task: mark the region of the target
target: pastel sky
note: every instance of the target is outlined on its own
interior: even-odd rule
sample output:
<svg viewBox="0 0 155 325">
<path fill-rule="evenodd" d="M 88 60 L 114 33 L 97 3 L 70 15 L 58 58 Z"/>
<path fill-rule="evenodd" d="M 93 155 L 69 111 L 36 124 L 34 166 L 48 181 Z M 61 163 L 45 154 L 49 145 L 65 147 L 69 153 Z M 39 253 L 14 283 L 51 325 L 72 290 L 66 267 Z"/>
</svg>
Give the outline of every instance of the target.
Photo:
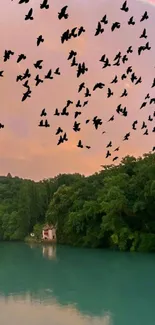
<svg viewBox="0 0 155 325">
<path fill-rule="evenodd" d="M 14 176 L 38 180 L 54 176 L 60 173 L 72 173 L 77 172 L 88 175 L 100 170 L 100 164 L 111 164 L 116 154 L 113 152 L 111 158 L 105 159 L 107 143 L 111 140 L 113 145 L 111 152 L 118 146 L 120 147 L 118 164 L 122 157 L 128 154 L 138 156 L 150 151 L 155 144 L 154 134 L 152 130 L 155 124 L 148 121 L 148 116 L 154 112 L 155 106 L 148 104 L 143 110 L 139 109 L 145 97 L 149 92 L 151 97 L 155 97 L 155 91 L 151 87 L 155 73 L 155 44 L 154 40 L 155 22 L 155 0 L 145 1 L 127 0 L 130 8 L 128 14 L 119 10 L 123 0 L 49 0 L 50 10 L 41 10 L 39 5 L 43 0 L 30 0 L 29 4 L 19 5 L 17 0 L 1 0 L 0 23 L 0 70 L 4 70 L 4 78 L 0 78 L 0 122 L 5 125 L 4 129 L 0 129 L 0 175 L 5 175 L 9 172 Z M 81 109 L 82 113 L 77 120 L 81 123 L 82 130 L 78 132 L 73 131 L 75 104 L 79 98 L 83 104 L 85 99 L 83 91 L 78 94 L 78 85 L 84 81 L 92 94 L 89 98 L 89 104 Z M 129 61 L 119 67 L 112 67 L 102 70 L 102 64 L 99 60 L 104 53 L 111 62 L 120 50 L 124 55 L 131 44 L 133 48 L 133 54 L 129 54 Z M 131 64 L 136 75 L 142 77 L 143 82 L 135 87 L 128 78 L 113 85 L 109 84 L 116 75 L 121 76 Z M 31 78 L 29 82 L 32 92 L 31 98 L 21 103 L 22 94 L 26 91 L 21 82 L 16 83 L 16 76 L 23 73 L 29 67 L 31 74 Z M 71 62 L 67 60 L 70 50 L 77 51 L 77 62 L 85 62 L 89 72 L 82 76 L 76 78 L 76 67 L 70 67 Z M 87 30 L 80 37 L 61 44 L 60 38 L 64 30 L 82 26 Z M 44 83 L 36 87 L 34 79 L 38 73 L 42 79 L 50 68 L 53 72 L 58 67 L 60 67 L 61 76 L 55 75 L 53 80 L 44 80 Z M 53 116 L 56 108 L 60 110 L 65 106 L 68 98 L 75 103 L 69 107 L 70 116 Z M 97 24 L 106 13 L 109 23 L 105 27 L 104 33 L 94 37 Z M 58 126 L 66 131 L 69 141 L 57 146 L 58 137 L 55 133 Z M 42 108 L 46 108 L 47 116 L 51 128 L 38 128 Z M 92 122 L 85 124 L 85 119 L 92 119 L 96 115 L 103 120 L 102 126 L 95 130 Z M 61 8 L 68 4 L 69 19 L 58 20 L 57 15 Z M 139 57 L 137 53 L 138 46 L 145 45 L 147 40 L 150 44 L 152 51 L 146 51 Z M 7 62 L 3 62 L 4 49 L 15 51 L 15 55 Z M 116 113 L 116 109 L 119 103 L 128 110 L 128 116 L 124 117 Z M 25 21 L 24 17 L 32 6 L 34 10 L 34 21 Z M 101 90 L 92 91 L 95 82 L 103 82 L 106 86 Z M 121 29 L 111 32 L 111 24 L 118 20 L 121 24 Z M 84 145 L 91 145 L 91 150 L 77 148 L 77 143 L 80 138 Z M 44 60 L 42 70 L 36 70 L 33 65 L 39 59 Z M 144 120 L 148 126 L 149 136 L 143 136 L 144 130 L 140 130 Z M 36 39 L 41 33 L 45 40 L 38 48 L 36 45 Z M 28 59 L 17 64 L 17 56 L 23 52 Z M 148 12 L 150 19 L 140 23 L 140 19 L 146 9 Z M 136 22 L 135 26 L 128 26 L 127 21 L 133 15 Z M 146 27 L 148 40 L 138 38 Z M 136 131 L 132 131 L 132 123 L 136 118 L 139 122 Z M 115 95 L 107 99 L 107 90 L 109 86 Z M 128 91 L 129 96 L 119 99 L 125 87 Z M 131 131 L 130 141 L 122 141 L 125 134 Z M 114 114 L 116 120 L 107 124 L 107 120 Z M 106 133 L 102 134 L 105 129 Z"/>
</svg>

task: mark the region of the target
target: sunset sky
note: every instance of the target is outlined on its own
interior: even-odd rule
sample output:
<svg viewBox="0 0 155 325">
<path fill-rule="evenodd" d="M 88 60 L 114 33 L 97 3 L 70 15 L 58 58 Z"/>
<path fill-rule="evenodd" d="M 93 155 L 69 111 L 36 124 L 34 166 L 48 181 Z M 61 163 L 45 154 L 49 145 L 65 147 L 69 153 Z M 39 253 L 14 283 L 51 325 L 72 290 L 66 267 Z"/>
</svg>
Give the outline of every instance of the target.
<svg viewBox="0 0 155 325">
<path fill-rule="evenodd" d="M 4 78 L 0 78 L 0 122 L 6 126 L 0 130 L 0 175 L 5 175 L 9 172 L 14 176 L 38 180 L 54 176 L 60 173 L 72 173 L 77 172 L 88 175 L 100 170 L 100 164 L 111 164 L 113 159 L 117 154 L 112 151 L 120 145 L 119 158 L 118 162 L 127 154 L 137 156 L 150 151 L 155 144 L 155 136 L 152 132 L 155 122 L 148 122 L 148 116 L 153 115 L 155 105 L 148 105 L 141 110 L 139 109 L 146 95 L 150 92 L 150 97 L 155 97 L 155 88 L 150 89 L 155 75 L 155 0 L 146 1 L 127 0 L 130 9 L 127 14 L 119 9 L 124 1 L 116 0 L 49 0 L 50 6 L 49 10 L 40 10 L 40 4 L 43 0 L 32 0 L 27 4 L 19 5 L 17 0 L 1 0 L 0 21 L 0 70 L 4 70 Z M 74 132 L 73 130 L 75 106 L 79 98 L 83 102 L 88 99 L 84 97 L 85 89 L 78 93 L 78 85 L 84 81 L 92 94 L 89 98 L 89 104 L 81 109 L 82 114 L 77 119 L 81 124 L 81 132 Z M 102 64 L 99 60 L 104 53 L 112 63 L 115 56 L 120 50 L 125 55 L 129 45 L 133 45 L 133 53 L 128 55 L 129 60 L 125 64 L 121 63 L 120 67 L 109 67 L 102 70 Z M 29 82 L 32 94 L 25 102 L 21 102 L 22 96 L 26 89 L 22 85 L 25 81 L 16 83 L 16 76 L 24 73 L 28 67 L 32 76 Z M 71 50 L 77 51 L 77 63 L 85 62 L 88 68 L 88 72 L 78 78 L 76 76 L 76 67 L 70 67 L 71 61 L 66 61 Z M 78 37 L 61 44 L 60 37 L 65 30 L 83 26 L 87 32 Z M 120 78 L 130 64 L 137 76 L 142 78 L 143 82 L 136 86 L 128 78 L 122 81 Z M 46 80 L 36 88 L 34 79 L 38 73 L 42 80 L 50 68 L 53 72 L 57 67 L 60 67 L 61 76 L 54 75 L 54 80 Z M 70 116 L 53 116 L 56 108 L 61 111 L 69 99 L 75 103 L 68 108 Z M 50 123 L 50 128 L 38 128 L 42 108 L 46 108 L 48 122 Z M 55 135 L 58 125 L 67 133 L 69 141 L 57 146 L 59 136 Z M 104 26 L 104 33 L 94 37 L 97 25 L 105 14 L 107 14 L 108 24 Z M 103 124 L 96 131 L 92 123 L 85 124 L 86 119 L 92 119 L 96 115 L 103 120 Z M 58 20 L 58 13 L 64 5 L 68 5 L 69 19 Z M 137 50 L 140 45 L 145 45 L 148 40 L 152 51 L 145 51 L 138 57 Z M 119 103 L 128 110 L 128 116 L 124 117 L 116 113 L 116 109 Z M 16 52 L 7 62 L 3 62 L 4 49 Z M 34 9 L 34 21 L 24 21 L 25 16 L 31 7 Z M 105 159 L 106 151 L 106 146 L 111 139 L 113 145 L 110 158 Z M 120 21 L 121 29 L 111 32 L 111 26 L 114 21 Z M 77 148 L 77 143 L 80 138 L 83 144 L 92 146 L 90 150 Z M 43 70 L 35 69 L 33 65 L 39 59 L 43 60 Z M 102 90 L 98 89 L 94 92 L 93 87 L 96 82 L 102 82 L 106 85 Z M 140 130 L 144 120 L 148 126 L 149 136 L 143 136 L 144 130 Z M 36 39 L 41 33 L 45 40 L 38 48 L 36 45 Z M 28 59 L 17 64 L 17 56 L 23 52 Z M 147 31 L 148 39 L 138 39 L 145 27 Z M 140 23 L 140 19 L 146 10 L 149 15 L 149 19 Z M 137 23 L 128 27 L 127 22 L 132 15 Z M 107 90 L 109 86 L 115 95 L 107 99 Z M 131 131 L 130 141 L 122 141 L 125 134 Z M 109 84 L 117 74 L 120 82 L 112 85 Z M 132 130 L 132 122 L 138 119 L 137 131 Z M 125 87 L 129 96 L 119 99 Z M 107 122 L 114 113 L 116 119 L 112 122 Z M 102 134 L 105 129 L 106 133 Z"/>
</svg>

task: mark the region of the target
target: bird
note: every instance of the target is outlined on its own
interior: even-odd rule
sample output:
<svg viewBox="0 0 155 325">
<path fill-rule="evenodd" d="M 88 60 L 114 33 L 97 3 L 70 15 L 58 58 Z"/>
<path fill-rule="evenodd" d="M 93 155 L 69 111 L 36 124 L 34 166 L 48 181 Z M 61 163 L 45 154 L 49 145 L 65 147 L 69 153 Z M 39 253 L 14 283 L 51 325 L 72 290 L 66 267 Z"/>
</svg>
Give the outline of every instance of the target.
<svg viewBox="0 0 155 325">
<path fill-rule="evenodd" d="M 145 98 L 145 100 L 150 98 L 150 97 L 149 93 L 148 93 Z"/>
<path fill-rule="evenodd" d="M 145 11 L 140 21 L 141 22 L 145 20 L 149 19 L 149 17 L 147 11 Z"/>
<path fill-rule="evenodd" d="M 138 46 L 138 55 L 141 55 L 142 51 L 144 51 L 145 47 L 144 46 L 140 46 L 139 48 Z"/>
<path fill-rule="evenodd" d="M 84 101 L 83 107 L 87 105 L 88 103 L 88 101 Z"/>
<path fill-rule="evenodd" d="M 103 33 L 104 32 L 104 28 L 103 30 L 102 26 L 100 22 L 98 22 L 98 27 L 97 25 L 95 36 L 99 36 L 98 35 Z"/>
<path fill-rule="evenodd" d="M 127 90 L 125 88 L 121 96 L 119 97 L 126 97 L 128 94 Z"/>
<path fill-rule="evenodd" d="M 92 148 L 91 147 L 87 145 L 86 148 L 88 149 Z"/>
<path fill-rule="evenodd" d="M 49 9 L 49 7 L 48 0 L 43 0 L 42 4 L 40 4 L 40 9 Z"/>
<path fill-rule="evenodd" d="M 4 71 L 2 71 L 4 70 L 0 71 L 0 77 L 4 77 L 3 76 Z"/>
<path fill-rule="evenodd" d="M 41 116 L 46 116 L 47 114 L 45 110 L 45 108 L 44 108 L 41 113 L 40 116 L 43 117 Z"/>
<path fill-rule="evenodd" d="M 39 35 L 37 39 L 37 46 L 39 46 L 42 41 L 43 44 L 44 40 L 42 35 Z"/>
<path fill-rule="evenodd" d="M 121 104 L 120 103 L 117 107 L 116 111 L 119 115 L 120 112 L 122 112 Z"/>
<path fill-rule="evenodd" d="M 127 6 L 127 1 L 125 1 L 120 9 L 121 10 L 127 12 L 129 11 L 129 8 Z"/>
<path fill-rule="evenodd" d="M 128 24 L 129 25 L 135 25 L 135 21 L 133 19 L 135 18 L 133 16 L 129 19 Z"/>
<path fill-rule="evenodd" d="M 62 18 L 67 19 L 69 15 L 68 16 L 68 12 L 67 14 L 66 11 L 68 7 L 67 5 L 65 6 L 64 6 L 58 14 L 58 19 L 61 20 Z"/>
<path fill-rule="evenodd" d="M 119 151 L 120 147 L 117 147 L 114 151 L 115 153 L 115 151 Z"/>
<path fill-rule="evenodd" d="M 106 158 L 109 158 L 107 157 L 111 156 L 111 154 L 109 150 L 108 150 L 106 154 Z"/>
<path fill-rule="evenodd" d="M 27 57 L 23 54 L 21 54 L 18 56 L 17 63 L 19 63 L 22 59 L 25 60 L 26 58 Z"/>
<path fill-rule="evenodd" d="M 143 120 L 143 123 L 141 129 L 147 128 L 147 126 Z"/>
<path fill-rule="evenodd" d="M 126 79 L 127 77 L 124 73 L 121 77 L 122 80 Z"/>
<path fill-rule="evenodd" d="M 153 132 L 155 132 L 155 126 L 152 131 Z"/>
<path fill-rule="evenodd" d="M 5 62 L 10 59 L 10 56 L 15 54 L 14 53 L 14 52 L 10 50 L 5 50 L 4 54 L 3 58 L 4 56 L 4 62 Z"/>
<path fill-rule="evenodd" d="M 153 153 L 155 150 L 155 145 L 152 149 Z"/>
<path fill-rule="evenodd" d="M 77 111 L 76 111 L 74 116 L 75 120 L 78 116 L 79 115 L 81 115 L 81 112 Z"/>
<path fill-rule="evenodd" d="M 122 58 L 122 60 L 123 64 L 128 61 L 128 59 L 126 55 L 125 54 Z"/>
<path fill-rule="evenodd" d="M 144 135 L 148 135 L 148 129 L 146 129 L 146 131 L 142 134 Z"/>
<path fill-rule="evenodd" d="M 140 108 L 141 109 L 147 105 L 147 102 L 143 102 Z"/>
<path fill-rule="evenodd" d="M 134 130 L 138 130 L 135 128 L 135 126 L 138 122 L 139 121 L 135 120 L 132 125 L 132 129 Z"/>
<path fill-rule="evenodd" d="M 85 98 L 86 97 L 90 97 L 91 95 L 88 88 L 86 88 Z"/>
<path fill-rule="evenodd" d="M 76 106 L 77 107 L 81 107 L 80 99 L 79 101 L 78 99 Z"/>
<path fill-rule="evenodd" d="M 114 120 L 114 115 L 107 121 L 109 122 Z"/>
<path fill-rule="evenodd" d="M 67 112 L 67 107 L 64 107 L 62 110 L 61 115 L 63 115 L 64 117 L 64 115 L 68 116 L 69 114 L 69 112 Z"/>
<path fill-rule="evenodd" d="M 60 75 L 59 67 L 55 70 L 54 74 Z"/>
<path fill-rule="evenodd" d="M 107 98 L 110 98 L 114 93 L 110 90 L 112 89 L 108 88 Z"/>
<path fill-rule="evenodd" d="M 117 156 L 113 158 L 113 161 L 115 161 L 120 157 Z"/>
<path fill-rule="evenodd" d="M 112 141 L 110 141 L 106 147 L 107 148 L 112 147 Z"/>
<path fill-rule="evenodd" d="M 73 37 L 75 38 L 79 35 L 75 34 L 77 27 L 74 27 L 71 31 L 69 35 L 70 35 L 70 38 Z"/>
<path fill-rule="evenodd" d="M 109 66 L 110 68 L 111 64 L 109 63 L 109 59 L 107 58 L 104 63 L 104 67 L 103 65 L 102 69 L 108 67 Z"/>
<path fill-rule="evenodd" d="M 93 90 L 94 92 L 97 88 L 102 89 L 104 89 L 102 88 L 106 85 L 105 84 L 100 82 L 101 83 L 96 83 L 93 88 Z"/>
<path fill-rule="evenodd" d="M 103 15 L 105 16 L 101 19 L 100 23 L 101 22 L 105 24 L 109 24 L 108 23 L 107 15 Z"/>
<path fill-rule="evenodd" d="M 155 87 L 155 78 L 154 78 L 151 88 Z"/>
<path fill-rule="evenodd" d="M 137 78 L 135 74 L 136 73 L 132 73 L 131 78 L 132 84 L 136 79 L 137 81 Z"/>
<path fill-rule="evenodd" d="M 124 137 L 123 141 L 128 140 L 130 135 L 130 131 L 129 133 L 127 133 Z"/>
<path fill-rule="evenodd" d="M 153 117 L 152 119 L 151 115 L 149 115 L 148 120 L 149 121 L 153 121 Z"/>
<path fill-rule="evenodd" d="M 122 111 L 122 115 L 126 117 L 128 114 L 127 109 L 126 111 L 126 107 L 124 107 L 124 109 Z"/>
<path fill-rule="evenodd" d="M 21 0 L 17 3 L 20 4 L 26 3 L 24 4 L 29 3 L 30 0 Z"/>
<path fill-rule="evenodd" d="M 34 64 L 34 66 L 37 70 L 38 67 L 38 69 L 42 69 L 41 62 L 42 64 L 43 60 L 39 60 L 35 62 L 37 63 Z"/>
<path fill-rule="evenodd" d="M 0 128 L 4 128 L 4 125 L 0 123 Z"/>
<path fill-rule="evenodd" d="M 105 58 L 106 58 L 105 54 L 103 55 L 102 55 L 101 59 L 99 61 L 101 62 L 105 62 Z"/>
<path fill-rule="evenodd" d="M 62 44 L 66 41 L 67 41 L 71 38 L 69 29 L 67 30 L 62 34 L 61 38 L 61 42 Z"/>
<path fill-rule="evenodd" d="M 67 60 L 69 60 L 73 58 L 73 57 L 77 55 L 77 52 L 76 52 L 72 50 L 70 52 Z"/>
<path fill-rule="evenodd" d="M 22 78 L 23 79 L 30 78 L 31 76 L 30 71 L 29 73 L 29 69 L 26 69 L 26 70 Z"/>
<path fill-rule="evenodd" d="M 97 116 L 95 116 L 92 121 L 93 121 L 93 125 L 95 126 L 95 129 L 98 129 L 98 126 L 101 125 L 102 125 L 102 121 L 99 117 L 98 119 Z"/>
<path fill-rule="evenodd" d="M 82 65 L 80 62 L 78 65 L 77 74 L 77 78 L 79 78 L 81 74 L 83 74 L 88 71 L 88 68 L 85 67 L 85 63 L 83 61 Z"/>
<path fill-rule="evenodd" d="M 83 32 L 84 34 L 85 30 L 83 26 L 81 26 L 78 31 L 78 38 Z"/>
<path fill-rule="evenodd" d="M 78 92 L 80 92 L 84 87 L 85 89 L 85 83 L 83 81 L 79 86 Z"/>
<path fill-rule="evenodd" d="M 65 133 L 64 132 L 63 141 L 68 141 L 67 134 Z"/>
<path fill-rule="evenodd" d="M 139 78 L 136 82 L 135 85 L 140 84 L 138 83 L 142 83 L 142 78 L 140 76 Z"/>
<path fill-rule="evenodd" d="M 73 130 L 76 132 L 80 131 L 82 129 L 79 127 L 80 123 L 78 123 L 75 121 L 74 123 Z"/>
<path fill-rule="evenodd" d="M 28 89 L 27 92 L 24 93 L 22 98 L 22 102 L 25 101 L 28 97 L 32 97 L 29 95 L 31 94 L 31 90 Z"/>
<path fill-rule="evenodd" d="M 55 116 L 59 116 L 60 114 L 58 111 L 57 107 L 54 114 Z"/>
<path fill-rule="evenodd" d="M 33 13 L 33 9 L 32 7 L 26 15 L 25 14 L 25 18 L 26 22 L 28 20 L 33 20 L 34 19 L 32 15 Z"/>
<path fill-rule="evenodd" d="M 71 65 L 71 67 L 74 66 L 78 66 L 78 63 L 76 61 L 76 57 L 73 57 Z"/>
<path fill-rule="evenodd" d="M 127 50 L 127 54 L 132 53 L 133 53 L 132 46 L 129 46 Z"/>
<path fill-rule="evenodd" d="M 83 145 L 81 140 L 79 140 L 77 146 L 77 147 L 82 148 L 83 148 Z"/>
<path fill-rule="evenodd" d="M 43 80 L 39 78 L 39 76 L 38 74 L 34 80 L 36 81 L 36 86 L 37 86 L 41 83 L 43 83 Z"/>
<path fill-rule="evenodd" d="M 52 70 L 50 69 L 47 74 L 46 74 L 44 78 L 47 79 L 53 79 L 52 72 Z"/>
<path fill-rule="evenodd" d="M 146 31 L 146 30 L 145 28 L 139 38 L 147 38 Z"/>
<path fill-rule="evenodd" d="M 57 143 L 57 145 L 59 145 L 64 142 L 63 137 L 61 135 Z"/>
<path fill-rule="evenodd" d="M 23 80 L 23 76 L 21 75 L 17 75 L 16 80 L 17 83 L 20 79 L 21 82 Z"/>
<path fill-rule="evenodd" d="M 119 29 L 120 29 L 121 25 L 119 22 L 114 22 L 112 25 L 111 29 L 112 33 L 116 28 Z"/>
<path fill-rule="evenodd" d="M 111 84 L 119 82 L 118 81 L 118 79 L 117 74 L 113 80 L 112 80 Z"/>
<path fill-rule="evenodd" d="M 84 122 L 87 124 L 91 121 L 88 119 Z"/>
<path fill-rule="evenodd" d="M 155 98 L 151 98 L 150 103 L 151 105 L 152 103 L 155 104 Z"/>
<path fill-rule="evenodd" d="M 63 132 L 64 131 L 60 128 L 62 127 L 58 127 L 56 132 L 55 135 L 57 135 Z"/>
<path fill-rule="evenodd" d="M 114 61 L 121 58 L 121 52 L 119 51 L 116 55 L 114 59 Z"/>
<path fill-rule="evenodd" d="M 27 79 L 23 85 L 25 87 L 29 89 L 30 89 L 29 84 L 28 86 L 28 81 Z"/>
</svg>

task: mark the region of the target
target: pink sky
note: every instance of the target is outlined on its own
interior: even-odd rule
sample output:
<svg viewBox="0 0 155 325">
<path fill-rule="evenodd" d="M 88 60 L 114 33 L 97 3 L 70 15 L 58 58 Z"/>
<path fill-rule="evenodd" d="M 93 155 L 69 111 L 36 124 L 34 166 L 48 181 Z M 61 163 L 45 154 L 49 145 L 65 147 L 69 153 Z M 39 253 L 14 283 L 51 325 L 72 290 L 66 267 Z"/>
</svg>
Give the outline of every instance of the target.
<svg viewBox="0 0 155 325">
<path fill-rule="evenodd" d="M 4 70 L 4 78 L 0 79 L 1 108 L 0 121 L 5 125 L 4 129 L 0 129 L 0 174 L 5 175 L 9 172 L 14 176 L 38 180 L 54 176 L 60 173 L 72 173 L 77 172 L 88 175 L 100 170 L 100 164 L 110 164 L 116 153 L 112 153 L 111 158 L 105 159 L 107 143 L 111 140 L 113 144 L 113 150 L 120 145 L 119 159 L 128 154 L 138 156 L 150 151 L 155 144 L 153 130 L 154 122 L 148 122 L 148 116 L 154 112 L 155 106 L 150 104 L 142 110 L 138 110 L 148 92 L 151 97 L 155 97 L 154 89 L 150 89 L 155 75 L 155 44 L 154 40 L 155 20 L 155 7 L 151 5 L 154 1 L 143 1 L 129 0 L 130 11 L 126 13 L 119 10 L 123 1 L 105 0 L 67 0 L 50 1 L 50 10 L 40 10 L 39 5 L 42 0 L 30 0 L 29 4 L 18 5 L 18 1 L 1 0 L 0 24 L 0 70 Z M 72 129 L 74 122 L 75 105 L 79 98 L 84 103 L 84 91 L 78 94 L 78 85 L 84 81 L 92 94 L 89 98 L 89 104 L 83 108 L 81 116 L 77 119 L 81 124 L 82 131 L 75 133 Z M 106 54 L 112 63 L 116 54 L 121 50 L 124 55 L 129 45 L 133 45 L 134 53 L 130 54 L 129 61 L 120 67 L 102 69 L 102 65 L 99 61 L 102 55 Z M 136 75 L 142 77 L 143 83 L 135 86 L 131 83 L 130 79 L 122 81 L 115 85 L 109 85 L 116 74 L 121 76 L 131 64 Z M 16 76 L 23 73 L 29 67 L 32 76 L 29 82 L 32 92 L 32 97 L 21 103 L 22 94 L 26 91 L 20 82 L 16 84 Z M 76 78 L 76 67 L 70 68 L 70 61 L 66 60 L 71 49 L 77 51 L 77 62 L 85 61 L 89 71 L 83 76 Z M 59 41 L 62 34 L 66 29 L 76 27 L 85 26 L 86 33 L 63 44 Z M 60 66 L 61 76 L 55 76 L 53 80 L 46 80 L 36 88 L 34 79 L 38 73 L 42 79 L 49 69 L 53 70 Z M 145 44 L 147 40 L 139 38 L 144 28 L 147 28 L 148 40 L 152 48 L 149 52 L 145 51 L 139 58 L 137 54 L 137 47 Z M 97 24 L 106 13 L 110 24 L 105 26 L 105 32 L 95 38 L 94 35 Z M 69 98 L 75 103 L 69 107 L 70 117 L 57 117 L 53 116 L 55 109 L 62 110 Z M 58 126 L 62 127 L 67 134 L 69 141 L 57 147 L 58 137 L 54 135 Z M 39 128 L 40 114 L 45 107 L 51 128 Z M 91 122 L 86 125 L 84 121 L 88 118 L 92 119 L 96 115 L 103 120 L 103 125 L 96 131 Z M 58 20 L 57 15 L 61 8 L 67 3 L 68 7 L 69 18 L 65 20 Z M 128 109 L 128 117 L 123 117 L 114 111 L 120 103 Z M 8 62 L 3 62 L 4 49 L 12 49 L 15 53 Z M 34 10 L 34 21 L 24 21 L 25 15 L 32 6 Z M 105 89 L 92 92 L 93 87 L 96 82 L 105 82 Z M 114 21 L 120 21 L 122 28 L 111 33 L 110 28 Z M 44 60 L 42 70 L 36 70 L 32 65 L 39 59 Z M 91 150 L 77 148 L 76 144 L 80 138 L 84 145 L 91 145 Z M 150 136 L 143 136 L 144 131 L 140 129 L 144 120 L 148 126 Z M 41 33 L 46 41 L 38 47 L 36 45 L 36 39 Z M 19 64 L 15 63 L 20 53 L 26 54 L 27 59 Z M 139 24 L 141 17 L 147 9 L 150 19 Z M 127 26 L 127 20 L 134 15 L 136 26 Z M 138 131 L 132 131 L 132 122 L 137 119 L 139 120 Z M 119 99 L 124 88 L 128 89 L 129 97 Z M 107 100 L 107 90 L 109 86 L 115 95 Z M 121 141 L 125 134 L 131 131 L 130 141 Z M 106 121 L 115 113 L 115 121 L 108 123 Z M 104 129 L 107 134 L 101 134 Z"/>
</svg>

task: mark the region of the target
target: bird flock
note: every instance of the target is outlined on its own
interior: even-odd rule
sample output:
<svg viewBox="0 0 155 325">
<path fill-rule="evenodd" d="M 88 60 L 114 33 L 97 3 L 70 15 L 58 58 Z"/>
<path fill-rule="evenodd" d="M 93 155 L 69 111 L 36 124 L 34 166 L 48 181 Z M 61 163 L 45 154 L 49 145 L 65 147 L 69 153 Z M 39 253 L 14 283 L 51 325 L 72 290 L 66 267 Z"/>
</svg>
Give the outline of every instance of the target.
<svg viewBox="0 0 155 325">
<path fill-rule="evenodd" d="M 84 91 L 84 99 L 82 103 L 79 99 L 75 104 L 71 99 L 66 100 L 66 104 L 60 111 L 57 107 L 55 110 L 54 116 L 69 116 L 70 113 L 68 109 L 70 105 L 75 105 L 77 110 L 74 113 L 74 117 L 75 121 L 73 127 L 73 132 L 80 132 L 81 128 L 77 120 L 78 116 L 81 115 L 84 107 L 89 104 L 89 97 L 93 96 L 93 92 L 100 91 L 106 88 L 107 90 L 107 98 L 113 97 L 114 93 L 111 88 L 113 84 L 119 83 L 118 75 L 115 75 L 108 86 L 99 81 L 90 90 L 83 81 L 79 82 L 78 93 Z M 102 69 L 108 69 L 113 66 L 118 66 L 127 64 L 130 56 L 134 51 L 132 45 L 127 48 L 125 53 L 117 52 L 112 63 L 105 53 L 99 59 Z M 139 38 L 143 40 L 143 44 L 137 48 L 137 55 L 139 56 L 143 55 L 143 51 L 151 51 L 151 45 L 148 40 L 147 31 L 144 25 L 145 21 L 150 18 L 146 10 L 139 20 L 142 25 L 142 32 Z M 78 53 L 72 49 L 68 54 L 67 60 L 71 62 L 70 67 L 77 67 L 76 74 L 76 78 L 82 78 L 82 75 L 88 72 L 88 68 L 84 62 L 78 62 Z M 31 76 L 30 70 L 27 68 L 23 75 L 17 75 L 16 82 L 23 82 L 22 85 L 26 90 L 23 94 L 21 101 L 24 101 L 31 97 L 32 92 L 29 85 L 29 80 Z M 60 37 L 60 41 L 62 45 L 67 42 L 72 38 L 77 38 L 84 33 L 86 33 L 86 29 L 81 25 L 70 30 L 68 28 Z M 137 75 L 136 74 L 132 66 L 128 65 L 120 78 L 122 80 L 129 78 L 132 84 L 136 87 L 143 82 L 142 77 Z M 60 67 L 55 67 L 52 72 L 51 68 L 44 77 L 42 80 L 36 72 L 35 83 L 36 87 L 44 82 L 44 80 L 52 80 L 56 77 L 60 77 L 61 75 Z M 106 13 L 103 18 L 98 22 L 94 34 L 94 38 L 105 32 L 105 28 L 109 23 Z M 128 117 L 128 109 L 120 103 L 116 108 L 115 113 L 107 121 L 107 123 L 114 122 L 116 114 L 120 114 L 124 117 Z M 144 131 L 143 135 L 149 135 L 148 123 L 154 122 L 155 117 L 155 111 L 148 116 L 148 122 L 144 121 L 140 127 Z M 57 144 L 58 146 L 68 140 L 67 133 L 59 126 L 54 135 L 60 135 Z M 88 119 L 85 121 L 85 125 L 91 122 L 97 131 L 99 127 L 101 128 L 103 123 L 102 119 L 95 115 L 92 120 Z M 47 119 L 47 113 L 44 107 L 40 115 L 41 119 L 38 126 L 41 127 L 51 127 Z M 151 98 L 150 92 L 144 98 L 139 110 L 144 109 L 147 105 L 151 105 L 155 104 L 155 98 Z M 58 14 L 58 20 L 69 19 L 69 9 L 67 5 L 62 8 Z M 137 129 L 138 120 L 134 120 L 131 125 L 131 129 L 123 136 L 122 141 L 128 141 L 132 131 L 136 131 Z M 118 152 L 121 146 L 112 149 L 113 145 L 111 139 L 106 146 L 107 150 L 105 158 L 111 157 L 112 152 Z M 11 59 L 15 54 L 11 49 L 4 51 L 4 63 Z M 110 26 L 112 34 L 121 28 L 121 23 L 117 21 Z M 126 0 L 119 9 L 125 14 L 131 11 Z M 33 13 L 33 8 L 30 8 L 28 12 L 25 16 L 25 21 L 30 21 L 34 20 Z M 50 5 L 48 0 L 43 0 L 40 5 L 40 9 L 49 9 Z M 41 70 L 42 68 L 43 60 L 38 60 L 33 63 L 36 70 Z M 36 47 L 40 46 L 44 41 L 43 35 L 39 35 L 36 40 Z M 91 145 L 84 145 L 81 139 L 79 139 L 77 145 L 78 148 L 85 148 L 90 149 Z M 128 26 L 134 26 L 136 22 L 133 15 L 127 21 Z M 22 53 L 18 55 L 17 62 L 18 63 L 26 59 L 26 55 Z M 120 94 L 120 98 L 127 97 L 129 92 L 124 88 Z M 17 4 L 26 4 L 31 2 L 31 0 L 20 0 Z M 155 77 L 152 81 L 151 89 L 155 87 Z M 118 154 L 112 158 L 112 161 L 118 160 Z M 0 77 L 4 77 L 4 71 L 0 71 Z M 152 125 L 151 132 L 155 132 L 155 126 Z M 0 123 L 0 129 L 4 128 L 4 124 Z M 106 133 L 106 131 L 101 130 L 102 134 Z M 155 146 L 150 150 L 155 151 Z"/>
</svg>

